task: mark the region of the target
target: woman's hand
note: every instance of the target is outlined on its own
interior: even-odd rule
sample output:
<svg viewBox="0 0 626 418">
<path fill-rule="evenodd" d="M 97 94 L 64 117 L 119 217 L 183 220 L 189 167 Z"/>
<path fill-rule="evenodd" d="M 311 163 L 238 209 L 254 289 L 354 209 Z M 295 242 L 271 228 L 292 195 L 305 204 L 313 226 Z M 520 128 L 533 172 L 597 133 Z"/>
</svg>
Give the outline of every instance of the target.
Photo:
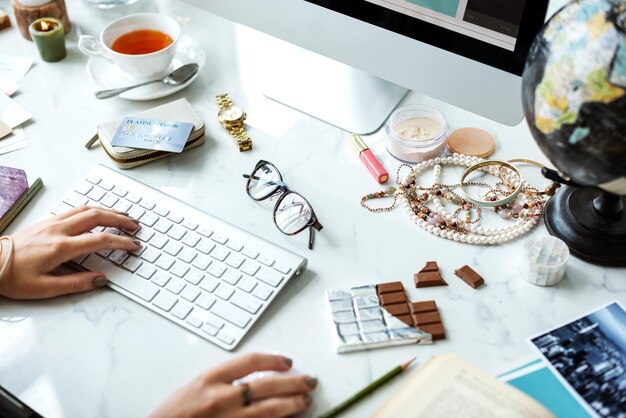
<svg viewBox="0 0 626 418">
<path fill-rule="evenodd" d="M 310 392 L 314 390 L 317 384 L 317 379 L 301 375 L 283 375 L 279 374 L 254 380 L 245 385 L 235 386 L 232 382 L 253 372 L 270 370 L 284 372 L 291 368 L 291 360 L 282 356 L 265 354 L 248 354 L 222 364 L 209 371 L 202 374 L 175 392 L 152 414 L 150 418 L 274 418 L 291 416 L 305 410 L 311 402 Z"/>
<path fill-rule="evenodd" d="M 107 285 L 107 279 L 100 272 L 80 272 L 64 275 L 53 275 L 54 270 L 63 263 L 81 255 L 92 253 L 104 249 L 133 251 L 140 247 L 132 238 L 102 232 L 86 233 L 97 226 L 112 227 L 132 232 L 138 228 L 138 222 L 125 215 L 111 210 L 91 207 L 79 207 L 36 224 L 11 236 L 14 242 L 14 256 L 7 272 L 0 280 L 0 295 L 14 299 L 36 299 L 51 298 L 56 296 L 89 291 Z M 2 252 L 0 256 L 0 266 L 4 265 L 8 252 L 8 241 L 1 240 Z"/>
</svg>

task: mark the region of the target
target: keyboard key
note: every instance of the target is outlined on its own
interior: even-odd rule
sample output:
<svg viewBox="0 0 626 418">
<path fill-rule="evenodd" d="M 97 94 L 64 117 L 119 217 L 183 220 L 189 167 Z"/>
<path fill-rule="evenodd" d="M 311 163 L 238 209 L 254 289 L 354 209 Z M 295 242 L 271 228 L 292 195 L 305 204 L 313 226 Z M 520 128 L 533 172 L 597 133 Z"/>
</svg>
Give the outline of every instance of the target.
<svg viewBox="0 0 626 418">
<path fill-rule="evenodd" d="M 157 266 L 165 270 L 169 270 L 172 265 L 174 264 L 175 260 L 174 258 L 165 254 L 161 254 L 156 263 Z M 148 250 L 141 256 L 145 259 L 145 255 L 148 251 Z"/>
<path fill-rule="evenodd" d="M 284 274 L 288 274 L 291 270 L 291 268 L 285 265 L 279 264 L 278 263 L 273 266 L 273 268 L 276 270 Z"/>
<path fill-rule="evenodd" d="M 195 285 L 196 285 L 201 282 L 204 277 L 204 274 L 200 271 L 194 268 L 191 268 L 184 276 L 185 280 Z"/>
<path fill-rule="evenodd" d="M 164 311 L 169 312 L 172 308 L 177 302 L 177 298 L 173 295 L 167 292 L 161 292 L 154 298 L 153 304 Z"/>
<path fill-rule="evenodd" d="M 201 281 L 200 286 L 202 289 L 212 293 L 215 289 L 216 289 L 220 282 L 216 279 L 211 277 L 206 277 L 205 279 Z"/>
<path fill-rule="evenodd" d="M 184 320 L 189 314 L 192 310 L 193 309 L 192 305 L 181 301 L 179 301 L 171 312 L 172 315 L 182 320 Z"/>
<path fill-rule="evenodd" d="M 158 215 L 155 214 L 150 212 L 146 212 L 140 219 L 141 223 L 147 226 L 152 227 L 156 224 L 159 219 Z M 158 230 L 156 227 L 154 228 Z"/>
<path fill-rule="evenodd" d="M 182 278 L 189 271 L 190 267 L 185 263 L 179 262 L 181 261 L 176 261 L 173 266 L 172 268 L 171 266 L 170 272 L 178 277 Z"/>
<path fill-rule="evenodd" d="M 107 257 L 112 253 L 112 250 L 104 249 L 97 251 L 97 254 L 101 255 L 101 256 L 106 258 Z"/>
<path fill-rule="evenodd" d="M 276 288 L 282 281 L 284 277 L 283 275 L 273 270 L 265 268 L 261 268 L 256 274 L 256 278 Z"/>
<path fill-rule="evenodd" d="M 224 321 L 214 316 L 210 315 L 209 316 L 206 320 L 206 323 L 210 324 L 210 325 L 219 330 L 220 329 L 225 325 Z"/>
<path fill-rule="evenodd" d="M 185 229 L 178 225 L 174 225 L 169 231 L 167 234 L 170 237 L 178 241 L 180 241 L 187 231 Z"/>
<path fill-rule="evenodd" d="M 189 232 L 183 237 L 182 241 L 184 244 L 190 247 L 195 247 L 198 243 L 200 241 L 200 237 L 197 233 Z"/>
<path fill-rule="evenodd" d="M 239 252 L 243 249 L 243 245 L 235 241 L 231 240 L 229 240 L 226 245 L 231 249 L 237 252 Z"/>
<path fill-rule="evenodd" d="M 170 213 L 168 216 L 168 219 L 175 223 L 179 224 L 184 220 L 183 216 L 174 213 Z"/>
<path fill-rule="evenodd" d="M 271 258 L 263 256 L 260 256 L 258 259 L 259 262 L 269 267 L 270 267 L 274 264 L 275 260 Z"/>
<path fill-rule="evenodd" d="M 205 239 L 202 239 L 201 241 L 196 247 L 197 250 L 205 254 L 209 254 L 216 246 L 215 244 Z"/>
<path fill-rule="evenodd" d="M 193 287 L 189 286 L 186 286 L 184 290 L 182 291 L 181 296 L 183 298 L 190 302 L 194 302 L 200 294 L 201 292 L 197 289 Z"/>
<path fill-rule="evenodd" d="M 203 323 L 201 319 L 194 315 L 192 315 L 187 318 L 186 322 L 195 327 L 195 328 L 199 328 Z"/>
<path fill-rule="evenodd" d="M 252 259 L 256 259 L 259 254 L 258 252 L 250 248 L 246 247 L 242 250 L 242 254 Z"/>
<path fill-rule="evenodd" d="M 231 303 L 243 309 L 252 314 L 256 314 L 260 309 L 262 307 L 262 303 L 257 300 L 251 296 L 243 292 L 237 291 L 230 300 Z"/>
<path fill-rule="evenodd" d="M 133 206 L 130 211 L 128 211 L 129 216 L 137 220 L 140 220 L 141 218 L 146 212 L 145 210 L 137 206 Z"/>
<path fill-rule="evenodd" d="M 203 226 L 199 226 L 196 231 L 198 233 L 204 237 L 209 238 L 213 233 L 214 232 L 210 229 Z"/>
<path fill-rule="evenodd" d="M 103 189 L 96 187 L 95 187 L 88 193 L 87 197 L 92 200 L 97 202 L 98 201 L 104 197 L 106 193 Z"/>
<path fill-rule="evenodd" d="M 154 225 L 154 229 L 162 233 L 167 233 L 172 226 L 172 223 L 167 220 L 162 218 Z"/>
<path fill-rule="evenodd" d="M 151 247 L 147 247 L 145 251 L 141 254 L 141 258 L 145 260 L 150 263 L 154 263 L 161 255 L 161 253 L 157 250 Z"/>
<path fill-rule="evenodd" d="M 107 191 L 111 191 L 114 187 L 114 184 L 111 182 L 105 179 L 103 179 L 99 184 L 99 186 Z"/>
<path fill-rule="evenodd" d="M 140 256 L 148 247 L 147 248 L 147 244 L 141 243 L 140 242 L 139 247 L 137 250 L 129 251 L 129 253 L 136 256 Z"/>
<path fill-rule="evenodd" d="M 93 188 L 94 186 L 91 184 L 87 182 L 82 182 L 74 188 L 74 191 L 84 196 L 88 194 Z"/>
<path fill-rule="evenodd" d="M 158 214 L 159 216 L 166 217 L 169 213 L 169 209 L 165 208 L 166 207 L 158 206 L 158 205 L 154 208 L 154 212 Z"/>
<path fill-rule="evenodd" d="M 122 234 L 120 230 L 116 228 L 110 227 L 106 227 L 103 232 L 110 234 L 119 235 L 121 235 Z"/>
<path fill-rule="evenodd" d="M 216 303 L 212 310 L 212 313 L 227 321 L 232 323 L 237 326 L 244 329 L 251 319 L 250 315 L 243 310 L 230 304 L 226 303 Z"/>
<path fill-rule="evenodd" d="M 170 241 L 163 249 L 165 252 L 173 256 L 175 256 L 182 250 L 183 246 L 183 245 L 175 241 Z"/>
<path fill-rule="evenodd" d="M 198 256 L 193 260 L 192 265 L 197 268 L 204 271 L 211 264 L 211 260 L 203 256 Z"/>
<path fill-rule="evenodd" d="M 206 323 L 205 322 L 201 328 L 201 330 L 211 336 L 213 336 L 217 335 L 218 331 L 217 329 L 213 327 L 210 324 Z"/>
<path fill-rule="evenodd" d="M 137 257 L 133 256 L 130 256 L 122 265 L 122 267 L 132 272 L 134 272 L 143 264 L 142 260 Z"/>
<path fill-rule="evenodd" d="M 196 301 L 196 305 L 206 310 L 210 309 L 213 305 L 215 302 L 215 298 L 207 293 L 203 293 Z"/>
<path fill-rule="evenodd" d="M 69 205 L 74 208 L 77 207 L 85 205 L 89 202 L 89 199 L 85 198 L 85 197 L 73 192 L 64 197 L 63 202 Z"/>
<path fill-rule="evenodd" d="M 100 226 L 96 226 L 90 231 L 94 233 L 100 232 L 104 232 L 106 229 L 106 227 Z"/>
<path fill-rule="evenodd" d="M 144 263 L 136 272 L 139 276 L 144 278 L 145 279 L 149 279 L 153 276 L 156 271 L 156 268 L 148 264 Z"/>
<path fill-rule="evenodd" d="M 179 294 L 185 287 L 185 283 L 181 280 L 174 278 L 172 278 L 166 287 L 166 289 L 175 294 Z"/>
<path fill-rule="evenodd" d="M 182 222 L 182 224 L 183 226 L 188 229 L 192 231 L 194 231 L 198 226 L 199 225 L 195 222 L 188 219 L 187 219 Z"/>
<path fill-rule="evenodd" d="M 236 269 L 237 269 L 242 265 L 244 261 L 244 257 L 240 255 L 235 253 L 231 253 L 228 257 L 226 261 L 226 264 Z"/>
<path fill-rule="evenodd" d="M 234 289 L 232 287 L 225 283 L 221 283 L 218 287 L 214 294 L 224 300 L 228 300 L 232 295 L 234 293 Z"/>
<path fill-rule="evenodd" d="M 240 273 L 234 270 L 230 269 L 227 271 L 222 278 L 224 281 L 232 285 L 236 285 L 242 276 Z"/>
<path fill-rule="evenodd" d="M 129 210 L 132 206 L 132 204 L 125 200 L 119 200 L 115 206 L 114 205 L 113 209 L 119 212 L 125 213 L 129 211 Z"/>
<path fill-rule="evenodd" d="M 207 271 L 212 275 L 218 278 L 222 276 L 222 274 L 226 271 L 226 267 L 216 262 L 217 263 L 213 263 L 208 267 Z"/>
<path fill-rule="evenodd" d="M 100 177 L 88 175 L 85 179 L 89 182 L 95 185 L 97 185 L 99 182 L 100 184 L 101 179 Z"/>
<path fill-rule="evenodd" d="M 229 345 L 234 344 L 232 343 L 236 340 L 233 337 L 228 334 L 224 332 L 220 332 L 217 337 L 220 340 L 226 344 Z"/>
<path fill-rule="evenodd" d="M 71 260 L 73 262 L 80 265 L 89 255 L 90 254 L 86 254 L 78 256 Z"/>
<path fill-rule="evenodd" d="M 137 194 L 129 193 L 125 198 L 133 203 L 137 204 L 138 203 L 141 201 L 141 197 L 136 195 Z"/>
<path fill-rule="evenodd" d="M 223 262 L 230 253 L 229 250 L 225 248 L 220 246 L 216 246 L 210 254 L 212 258 L 216 259 Z"/>
<path fill-rule="evenodd" d="M 112 264 L 107 260 L 92 254 L 81 264 L 86 270 L 103 272 L 108 278 L 109 282 L 137 296 L 146 301 L 151 301 L 158 292 L 157 288 L 144 280 Z"/>
<path fill-rule="evenodd" d="M 260 266 L 258 263 L 248 260 L 246 260 L 243 265 L 243 266 L 240 267 L 240 270 L 247 274 L 253 277 L 260 268 Z"/>
<path fill-rule="evenodd" d="M 115 250 L 109 255 L 108 259 L 112 261 L 114 263 L 120 265 L 125 261 L 128 256 L 127 252 L 123 250 Z"/>
<path fill-rule="evenodd" d="M 142 227 L 140 226 L 139 230 L 136 231 L 134 235 L 137 239 L 146 242 L 150 241 L 155 234 L 152 230 L 146 227 Z"/>
<path fill-rule="evenodd" d="M 257 285 L 257 281 L 249 277 L 245 276 L 238 282 L 237 287 L 248 293 L 252 292 L 253 290 Z"/>
<path fill-rule="evenodd" d="M 187 247 L 186 247 L 178 254 L 178 258 L 187 263 L 191 263 L 196 256 L 197 256 L 197 252 Z"/>
<path fill-rule="evenodd" d="M 253 290 L 252 294 L 258 298 L 265 301 L 272 295 L 273 292 L 274 291 L 266 286 L 260 284 Z"/>
<path fill-rule="evenodd" d="M 164 235 L 159 233 L 155 233 L 155 235 L 150 239 L 149 243 L 156 248 L 161 249 L 169 242 L 169 238 L 168 238 Z"/>
<path fill-rule="evenodd" d="M 224 244 L 228 241 L 228 238 L 221 235 L 215 234 L 213 234 L 211 238 L 213 240 L 218 243 L 223 245 Z"/>
<path fill-rule="evenodd" d="M 73 207 L 67 204 L 62 202 L 54 208 L 51 212 L 54 215 L 56 215 L 64 213 L 68 211 L 69 210 L 73 209 Z"/>
<path fill-rule="evenodd" d="M 102 199 L 101 199 L 100 203 L 104 206 L 108 208 L 112 208 L 119 200 L 119 198 L 113 195 L 109 194 Z"/>
<path fill-rule="evenodd" d="M 112 191 L 114 194 L 120 197 L 125 197 L 128 193 L 128 191 L 121 187 L 116 185 Z"/>
<path fill-rule="evenodd" d="M 170 281 L 171 277 L 170 275 L 162 271 L 157 272 L 152 278 L 152 282 L 160 287 L 164 286 Z"/>
<path fill-rule="evenodd" d="M 152 202 L 148 200 L 144 199 L 142 199 L 139 203 L 140 206 L 148 210 L 152 210 L 155 206 L 156 205 Z"/>
</svg>

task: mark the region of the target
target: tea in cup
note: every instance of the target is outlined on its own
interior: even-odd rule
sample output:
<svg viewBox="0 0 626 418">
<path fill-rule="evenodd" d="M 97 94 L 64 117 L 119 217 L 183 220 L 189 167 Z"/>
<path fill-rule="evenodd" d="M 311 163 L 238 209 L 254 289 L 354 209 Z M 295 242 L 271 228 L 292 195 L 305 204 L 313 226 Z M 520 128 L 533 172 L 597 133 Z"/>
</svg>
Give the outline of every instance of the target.
<svg viewBox="0 0 626 418">
<path fill-rule="evenodd" d="M 127 74 L 131 78 L 136 80 L 159 77 L 165 75 L 175 54 L 177 43 L 181 32 L 180 27 L 174 19 L 163 15 L 152 13 L 140 13 L 126 16 L 113 21 L 102 30 L 99 39 L 89 35 L 81 36 L 78 44 L 80 51 L 89 56 L 96 56 L 106 58 Z"/>
</svg>

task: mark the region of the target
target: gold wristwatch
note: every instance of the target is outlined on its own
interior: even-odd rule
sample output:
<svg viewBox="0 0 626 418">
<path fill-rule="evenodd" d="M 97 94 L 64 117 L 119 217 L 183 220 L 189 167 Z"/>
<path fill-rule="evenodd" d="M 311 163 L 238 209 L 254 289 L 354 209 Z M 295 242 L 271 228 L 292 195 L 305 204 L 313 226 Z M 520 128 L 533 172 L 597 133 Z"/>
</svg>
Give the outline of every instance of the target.
<svg viewBox="0 0 626 418">
<path fill-rule="evenodd" d="M 252 141 L 246 132 L 244 122 L 246 118 L 246 113 L 240 108 L 232 104 L 229 94 L 219 94 L 216 97 L 220 110 L 218 114 L 218 119 L 220 123 L 229 133 L 238 144 L 240 152 L 247 151 L 252 149 Z"/>
</svg>

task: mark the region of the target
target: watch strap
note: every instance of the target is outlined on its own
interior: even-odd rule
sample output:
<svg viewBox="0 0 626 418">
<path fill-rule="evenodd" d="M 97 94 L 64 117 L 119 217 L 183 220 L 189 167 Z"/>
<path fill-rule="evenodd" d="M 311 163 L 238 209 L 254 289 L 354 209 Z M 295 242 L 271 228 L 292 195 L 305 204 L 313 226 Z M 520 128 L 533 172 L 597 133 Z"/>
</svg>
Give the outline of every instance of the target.
<svg viewBox="0 0 626 418">
<path fill-rule="evenodd" d="M 227 94 L 220 94 L 216 96 L 217 103 L 221 110 L 222 109 L 227 109 L 231 107 L 232 107 L 232 101 L 229 94 L 225 93 Z"/>
</svg>

